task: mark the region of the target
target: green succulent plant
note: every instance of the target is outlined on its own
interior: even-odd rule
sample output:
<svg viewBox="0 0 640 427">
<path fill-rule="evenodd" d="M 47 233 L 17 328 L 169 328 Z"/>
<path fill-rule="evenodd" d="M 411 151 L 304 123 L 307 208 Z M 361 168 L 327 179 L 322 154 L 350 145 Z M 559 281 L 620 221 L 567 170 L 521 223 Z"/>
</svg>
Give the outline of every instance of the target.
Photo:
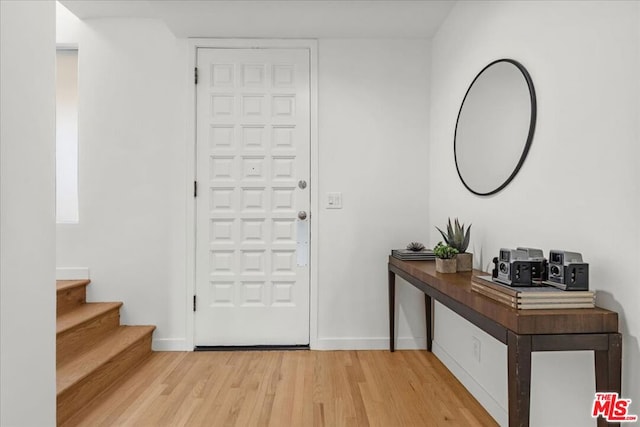
<svg viewBox="0 0 640 427">
<path fill-rule="evenodd" d="M 436 228 L 441 234 L 446 244 L 458 250 L 459 253 L 465 253 L 468 247 L 470 239 L 470 231 L 471 225 L 469 225 L 465 233 L 465 227 L 463 223 L 462 226 L 456 217 L 453 227 L 449 217 L 447 227 L 447 233 L 437 227 Z"/>
<path fill-rule="evenodd" d="M 440 241 L 434 248 L 433 252 L 436 257 L 443 259 L 449 259 L 453 258 L 458 254 L 458 250 L 451 246 Z"/>
</svg>

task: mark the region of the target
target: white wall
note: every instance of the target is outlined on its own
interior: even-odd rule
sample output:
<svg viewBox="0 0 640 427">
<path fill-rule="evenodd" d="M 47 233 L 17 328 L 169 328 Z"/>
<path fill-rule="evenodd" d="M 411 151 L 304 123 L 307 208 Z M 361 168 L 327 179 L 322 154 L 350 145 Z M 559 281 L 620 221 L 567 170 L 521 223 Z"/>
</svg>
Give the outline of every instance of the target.
<svg viewBox="0 0 640 427">
<path fill-rule="evenodd" d="M 56 421 L 55 360 L 55 188 L 55 16 L 54 3 L 34 1 L 12 2 L 1 1 L 0 6 L 0 142 L 1 173 L 0 209 L 0 425 L 9 427 L 32 426 L 54 426 Z"/>
<path fill-rule="evenodd" d="M 79 48 L 79 189 L 80 221 L 79 225 L 57 225 L 57 267 L 89 267 L 92 283 L 88 288 L 88 299 L 95 301 L 124 301 L 121 320 L 125 324 L 155 324 L 158 328 L 154 336 L 155 349 L 184 347 L 186 298 L 185 283 L 185 219 L 186 197 L 189 191 L 186 184 L 186 41 L 176 39 L 159 21 L 144 19 L 100 19 L 81 22 L 59 5 L 58 43 L 77 43 Z"/>
<path fill-rule="evenodd" d="M 150 323 L 159 326 L 153 337 L 155 349 L 186 349 L 186 286 L 186 205 L 191 199 L 187 181 L 187 146 L 192 140 L 183 132 L 190 114 L 185 99 L 192 83 L 188 81 L 186 40 L 175 39 L 159 21 L 140 19 L 111 19 L 79 21 L 62 8 L 58 33 L 58 43 L 79 43 L 80 225 L 58 225 L 57 267 L 90 267 L 92 281 L 88 297 L 92 300 L 124 300 L 123 322 L 133 324 Z M 426 168 L 427 164 L 429 43 L 423 40 L 324 40 L 319 42 L 319 192 L 343 191 L 344 210 L 325 210 L 324 196 L 315 219 L 319 221 L 318 348 L 386 348 L 388 344 L 386 258 L 392 247 L 400 247 L 412 240 L 425 240 L 428 233 Z M 423 306 L 409 285 L 399 291 L 401 310 L 399 321 L 399 347 L 424 346 Z"/>
<path fill-rule="evenodd" d="M 637 264 L 631 260 L 639 260 L 640 177 L 637 166 L 640 152 L 639 135 L 640 17 L 637 2 L 521 2 L 459 2 L 433 40 L 429 212 L 433 225 L 443 225 L 449 215 L 473 223 L 472 249 L 485 271 L 500 247 L 531 246 L 545 249 L 560 248 L 582 252 L 591 269 L 590 286 L 598 292 L 597 304 L 619 312 L 620 329 L 623 334 L 623 396 L 632 399 L 634 412 L 639 413 L 640 391 L 640 313 L 637 308 L 640 297 Z M 492 197 L 477 197 L 466 191 L 456 174 L 453 155 L 453 136 L 458 109 L 466 90 L 476 73 L 493 60 L 506 57 L 516 59 L 529 68 L 538 96 L 538 121 L 532 147 L 520 173 L 506 189 Z M 451 320 L 457 316 L 438 306 L 436 313 L 436 341 L 438 353 L 501 423 L 506 423 L 506 348 L 464 321 Z M 594 392 L 593 356 L 588 352 L 534 353 L 531 420 L 533 426 L 574 426 L 595 425 L 589 414 Z M 471 335 L 480 337 L 483 356 L 479 365 L 471 360 Z M 555 207 L 545 208 L 553 191 L 563 196 L 553 198 Z M 434 228 L 431 237 L 438 239 Z"/>
<path fill-rule="evenodd" d="M 427 243 L 429 221 L 427 212 L 428 114 L 429 42 L 422 40 L 328 40 L 322 39 L 319 48 L 320 197 L 319 238 L 319 348 L 388 348 L 387 281 L 386 259 L 391 248 L 399 248 L 414 240 Z M 399 347 L 413 348 L 425 346 L 424 299 L 412 286 L 398 283 L 400 321 L 397 334 Z M 343 210 L 325 209 L 327 192 L 343 192 Z"/>
</svg>

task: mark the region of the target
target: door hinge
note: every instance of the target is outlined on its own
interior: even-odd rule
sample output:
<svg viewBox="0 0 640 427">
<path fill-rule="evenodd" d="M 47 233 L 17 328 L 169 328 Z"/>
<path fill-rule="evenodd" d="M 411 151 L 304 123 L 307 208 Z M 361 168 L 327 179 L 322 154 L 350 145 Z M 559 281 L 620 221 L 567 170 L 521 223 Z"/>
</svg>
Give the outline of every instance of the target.
<svg viewBox="0 0 640 427">
<path fill-rule="evenodd" d="M 194 295 L 193 298 L 193 311 L 196 312 L 196 306 L 197 308 L 196 299 L 196 295 Z"/>
<path fill-rule="evenodd" d="M 194 181 L 194 189 L 193 196 L 196 197 L 197 197 L 197 181 Z"/>
<path fill-rule="evenodd" d="M 196 66 L 194 69 L 194 82 L 197 86 L 198 82 L 198 69 Z"/>
</svg>

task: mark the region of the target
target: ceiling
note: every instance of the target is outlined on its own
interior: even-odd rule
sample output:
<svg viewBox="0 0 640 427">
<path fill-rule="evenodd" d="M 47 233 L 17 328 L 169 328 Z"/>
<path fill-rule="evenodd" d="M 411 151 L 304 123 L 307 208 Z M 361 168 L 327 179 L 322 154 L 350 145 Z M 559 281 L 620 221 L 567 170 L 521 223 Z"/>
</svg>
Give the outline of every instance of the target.
<svg viewBox="0 0 640 427">
<path fill-rule="evenodd" d="M 455 4 L 454 0 L 309 0 L 305 1 L 293 0 L 203 0 L 199 1 L 189 0 L 135 0 L 131 1 L 113 0 L 59 0 L 63 5 L 81 19 L 111 18 L 116 17 L 154 18 L 162 20 L 177 37 L 230 37 L 345 38 L 428 38 L 432 37 Z"/>
</svg>

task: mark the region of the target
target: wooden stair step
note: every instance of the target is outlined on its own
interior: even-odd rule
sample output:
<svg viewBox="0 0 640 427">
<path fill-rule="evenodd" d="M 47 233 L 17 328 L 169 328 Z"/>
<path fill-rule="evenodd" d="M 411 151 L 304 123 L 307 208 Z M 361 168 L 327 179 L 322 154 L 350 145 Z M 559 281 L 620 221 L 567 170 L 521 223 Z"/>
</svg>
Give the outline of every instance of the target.
<svg viewBox="0 0 640 427">
<path fill-rule="evenodd" d="M 58 424 L 62 423 L 73 415 L 120 378 L 123 374 L 138 364 L 151 354 L 151 338 L 156 326 L 119 326 L 101 339 L 99 343 L 67 360 L 57 368 L 57 412 Z"/>
<path fill-rule="evenodd" d="M 81 380 L 101 366 L 107 363 L 121 353 L 126 351 L 132 344 L 155 331 L 155 326 L 126 326 L 122 325 L 103 338 L 100 343 L 71 359 L 57 369 L 57 394 L 63 393 L 71 386 Z"/>
<path fill-rule="evenodd" d="M 57 335 L 60 335 L 81 325 L 102 316 L 106 313 L 115 309 L 119 309 L 123 304 L 122 302 L 105 302 L 103 303 L 87 303 L 80 306 L 69 312 L 57 317 L 56 328 Z"/>
<path fill-rule="evenodd" d="M 97 344 L 102 338 L 120 326 L 120 315 L 119 311 L 122 304 L 121 302 L 111 302 L 109 303 L 86 303 L 73 309 L 57 317 L 57 338 L 56 342 L 57 346 L 56 352 L 57 360 L 57 366 L 61 365 L 78 353 Z"/>
<path fill-rule="evenodd" d="M 56 289 L 58 293 L 71 289 L 80 287 L 84 287 L 89 284 L 90 284 L 90 280 L 86 279 L 80 280 L 56 280 Z"/>
<path fill-rule="evenodd" d="M 57 300 L 57 315 L 61 315 L 86 302 L 86 287 L 90 282 L 90 280 L 56 280 Z"/>
</svg>

